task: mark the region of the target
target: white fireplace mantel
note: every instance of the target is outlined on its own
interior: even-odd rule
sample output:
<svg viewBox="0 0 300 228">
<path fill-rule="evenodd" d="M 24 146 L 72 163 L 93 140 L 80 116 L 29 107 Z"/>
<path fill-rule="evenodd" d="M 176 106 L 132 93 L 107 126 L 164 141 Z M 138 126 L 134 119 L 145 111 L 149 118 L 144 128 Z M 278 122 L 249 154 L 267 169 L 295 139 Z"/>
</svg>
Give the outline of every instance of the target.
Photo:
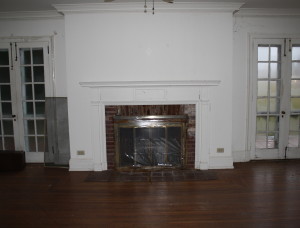
<svg viewBox="0 0 300 228">
<path fill-rule="evenodd" d="M 93 152 L 92 162 L 94 171 L 107 170 L 106 132 L 105 125 L 105 105 L 142 105 L 194 104 L 196 105 L 196 121 L 195 144 L 195 168 L 204 170 L 210 168 L 209 158 L 211 143 L 211 139 L 210 135 L 211 131 L 210 119 L 211 105 L 211 89 L 221 84 L 219 80 L 191 80 L 187 81 L 116 81 L 82 82 L 79 83 L 81 87 L 90 89 L 90 101 L 92 140 L 92 154 Z M 77 162 L 74 159 L 73 164 Z"/>
</svg>

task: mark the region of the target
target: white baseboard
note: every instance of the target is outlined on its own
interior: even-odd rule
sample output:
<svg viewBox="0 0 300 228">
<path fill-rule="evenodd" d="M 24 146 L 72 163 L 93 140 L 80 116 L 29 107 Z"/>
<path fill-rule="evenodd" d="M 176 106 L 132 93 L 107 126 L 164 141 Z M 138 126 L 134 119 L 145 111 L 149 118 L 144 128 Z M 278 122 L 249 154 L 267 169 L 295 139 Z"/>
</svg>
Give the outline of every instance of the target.
<svg viewBox="0 0 300 228">
<path fill-rule="evenodd" d="M 209 160 L 209 169 L 230 169 L 234 168 L 233 165 L 233 160 L 231 156 L 225 156 L 227 157 L 219 156 L 217 157 L 210 157 Z"/>
<path fill-rule="evenodd" d="M 71 158 L 69 164 L 69 171 L 93 171 L 94 169 L 94 164 L 93 159 L 83 159 L 75 158 Z"/>
<path fill-rule="evenodd" d="M 94 163 L 93 168 L 94 166 L 93 170 L 96 171 L 102 171 L 107 170 L 107 163 Z"/>
<path fill-rule="evenodd" d="M 26 163 L 44 163 L 44 152 L 25 152 L 25 157 Z"/>
<path fill-rule="evenodd" d="M 251 160 L 250 156 L 250 152 L 248 151 L 234 151 L 232 152 L 233 158 L 233 162 L 247 162 Z"/>
<path fill-rule="evenodd" d="M 206 170 L 210 169 L 209 168 L 208 162 L 202 162 L 198 161 L 198 163 L 196 160 L 195 165 L 195 169 Z"/>
</svg>

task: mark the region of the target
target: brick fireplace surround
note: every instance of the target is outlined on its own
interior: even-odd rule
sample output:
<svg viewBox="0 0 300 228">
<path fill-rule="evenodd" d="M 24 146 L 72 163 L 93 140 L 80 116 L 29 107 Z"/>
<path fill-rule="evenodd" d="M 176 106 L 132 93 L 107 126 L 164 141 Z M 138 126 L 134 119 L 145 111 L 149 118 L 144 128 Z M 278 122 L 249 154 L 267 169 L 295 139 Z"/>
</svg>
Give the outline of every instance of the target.
<svg viewBox="0 0 300 228">
<path fill-rule="evenodd" d="M 103 82 L 80 82 L 81 86 L 89 89 L 92 137 L 91 145 L 92 151 L 91 166 L 90 170 L 100 171 L 114 168 L 114 149 L 112 125 L 110 119 L 115 114 L 117 106 L 148 105 L 175 105 L 184 107 L 185 113 L 189 115 L 190 121 L 188 127 L 188 139 L 187 148 L 188 152 L 187 167 L 204 170 L 209 168 L 210 140 L 210 109 L 211 103 L 210 92 L 220 84 L 220 81 L 212 80 L 196 81 L 149 81 L 145 82 L 135 81 L 127 82 L 123 81 Z M 75 167 L 82 161 L 71 158 L 72 166 Z"/>
<path fill-rule="evenodd" d="M 157 115 L 186 115 L 188 116 L 186 140 L 185 150 L 186 148 L 185 163 L 184 168 L 194 168 L 195 160 L 195 105 L 188 104 L 186 105 L 146 105 L 140 106 L 105 106 L 106 132 L 107 166 L 108 169 L 113 169 L 117 168 L 115 164 L 115 139 L 114 124 L 113 117 L 118 114 L 122 116 L 134 116 Z"/>
</svg>

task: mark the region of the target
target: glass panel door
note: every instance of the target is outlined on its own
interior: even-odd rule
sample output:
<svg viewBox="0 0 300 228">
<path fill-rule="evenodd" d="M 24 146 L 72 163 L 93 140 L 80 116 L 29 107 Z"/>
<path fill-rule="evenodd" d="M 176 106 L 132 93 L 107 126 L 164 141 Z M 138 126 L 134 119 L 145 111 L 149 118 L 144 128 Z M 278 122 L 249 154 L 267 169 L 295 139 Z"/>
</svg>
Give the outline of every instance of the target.
<svg viewBox="0 0 300 228">
<path fill-rule="evenodd" d="M 45 129 L 45 93 L 44 60 L 43 48 L 20 48 L 20 68 L 22 84 L 22 101 L 23 109 L 24 131 L 25 147 L 27 152 L 44 152 L 46 148 L 45 145 L 45 139 L 46 134 Z"/>
<path fill-rule="evenodd" d="M 283 51 L 284 43 L 280 40 L 274 40 L 267 42 L 261 41 L 257 41 L 255 52 L 255 79 L 255 107 L 256 113 L 255 122 L 256 126 L 255 133 L 255 159 L 266 159 L 279 158 L 284 144 L 282 140 L 282 132 L 286 119 L 287 118 L 282 117 L 281 110 L 283 110 L 284 103 L 281 98 L 282 94 L 283 68 L 282 70 L 283 55 L 284 49 Z"/>
<path fill-rule="evenodd" d="M 258 45 L 257 80 L 257 98 L 256 102 L 257 106 L 256 129 L 256 148 L 263 149 L 278 149 L 279 139 L 279 127 L 280 105 L 280 94 L 281 72 L 281 45 Z"/>
<path fill-rule="evenodd" d="M 11 77 L 10 50 L 9 46 L 5 48 L 0 47 L 0 150 L 15 150 L 14 123 L 14 119 L 12 103 L 13 98 L 11 92 Z"/>
<path fill-rule="evenodd" d="M 290 81 L 290 108 L 289 123 L 288 142 L 287 157 L 299 157 L 300 151 L 300 40 L 294 40 L 291 45 L 291 65 L 292 71 Z"/>
<path fill-rule="evenodd" d="M 32 43 L 18 43 L 16 53 L 18 53 L 18 65 L 17 80 L 16 80 L 18 95 L 20 103 L 18 107 L 20 113 L 19 124 L 22 125 L 22 142 L 28 161 L 35 162 L 44 162 L 44 152 L 48 151 L 47 145 L 46 122 L 45 108 L 46 78 L 49 78 L 49 72 L 47 46 L 47 42 L 34 42 Z"/>
<path fill-rule="evenodd" d="M 300 140 L 300 42 L 296 42 L 289 39 L 263 39 L 255 41 L 254 61 L 255 67 L 254 73 L 255 81 L 253 88 L 255 106 L 255 139 L 253 144 L 255 149 L 253 158 L 258 159 L 273 159 L 296 158 L 300 158 L 300 152 L 299 148 Z"/>
<path fill-rule="evenodd" d="M 48 48 L 48 42 L 40 42 L 20 43 L 16 42 L 10 43 L 0 43 L 0 150 L 24 150 L 26 153 L 26 162 L 44 162 L 44 152 L 47 151 L 45 107 L 46 80 L 49 86 L 49 66 L 47 46 Z"/>
</svg>

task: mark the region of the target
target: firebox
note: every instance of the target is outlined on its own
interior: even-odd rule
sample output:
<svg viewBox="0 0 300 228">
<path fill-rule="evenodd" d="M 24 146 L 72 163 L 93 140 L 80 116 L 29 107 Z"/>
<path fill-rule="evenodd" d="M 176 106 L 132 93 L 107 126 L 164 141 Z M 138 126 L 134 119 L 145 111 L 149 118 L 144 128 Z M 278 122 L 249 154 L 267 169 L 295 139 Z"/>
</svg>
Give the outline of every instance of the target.
<svg viewBox="0 0 300 228">
<path fill-rule="evenodd" d="M 186 158 L 185 148 L 186 134 L 186 125 L 188 117 L 185 115 L 159 115 L 155 116 L 114 116 L 114 124 L 116 144 L 116 151 L 115 155 L 117 168 L 122 168 L 139 167 L 143 168 L 176 167 L 185 167 Z"/>
</svg>

